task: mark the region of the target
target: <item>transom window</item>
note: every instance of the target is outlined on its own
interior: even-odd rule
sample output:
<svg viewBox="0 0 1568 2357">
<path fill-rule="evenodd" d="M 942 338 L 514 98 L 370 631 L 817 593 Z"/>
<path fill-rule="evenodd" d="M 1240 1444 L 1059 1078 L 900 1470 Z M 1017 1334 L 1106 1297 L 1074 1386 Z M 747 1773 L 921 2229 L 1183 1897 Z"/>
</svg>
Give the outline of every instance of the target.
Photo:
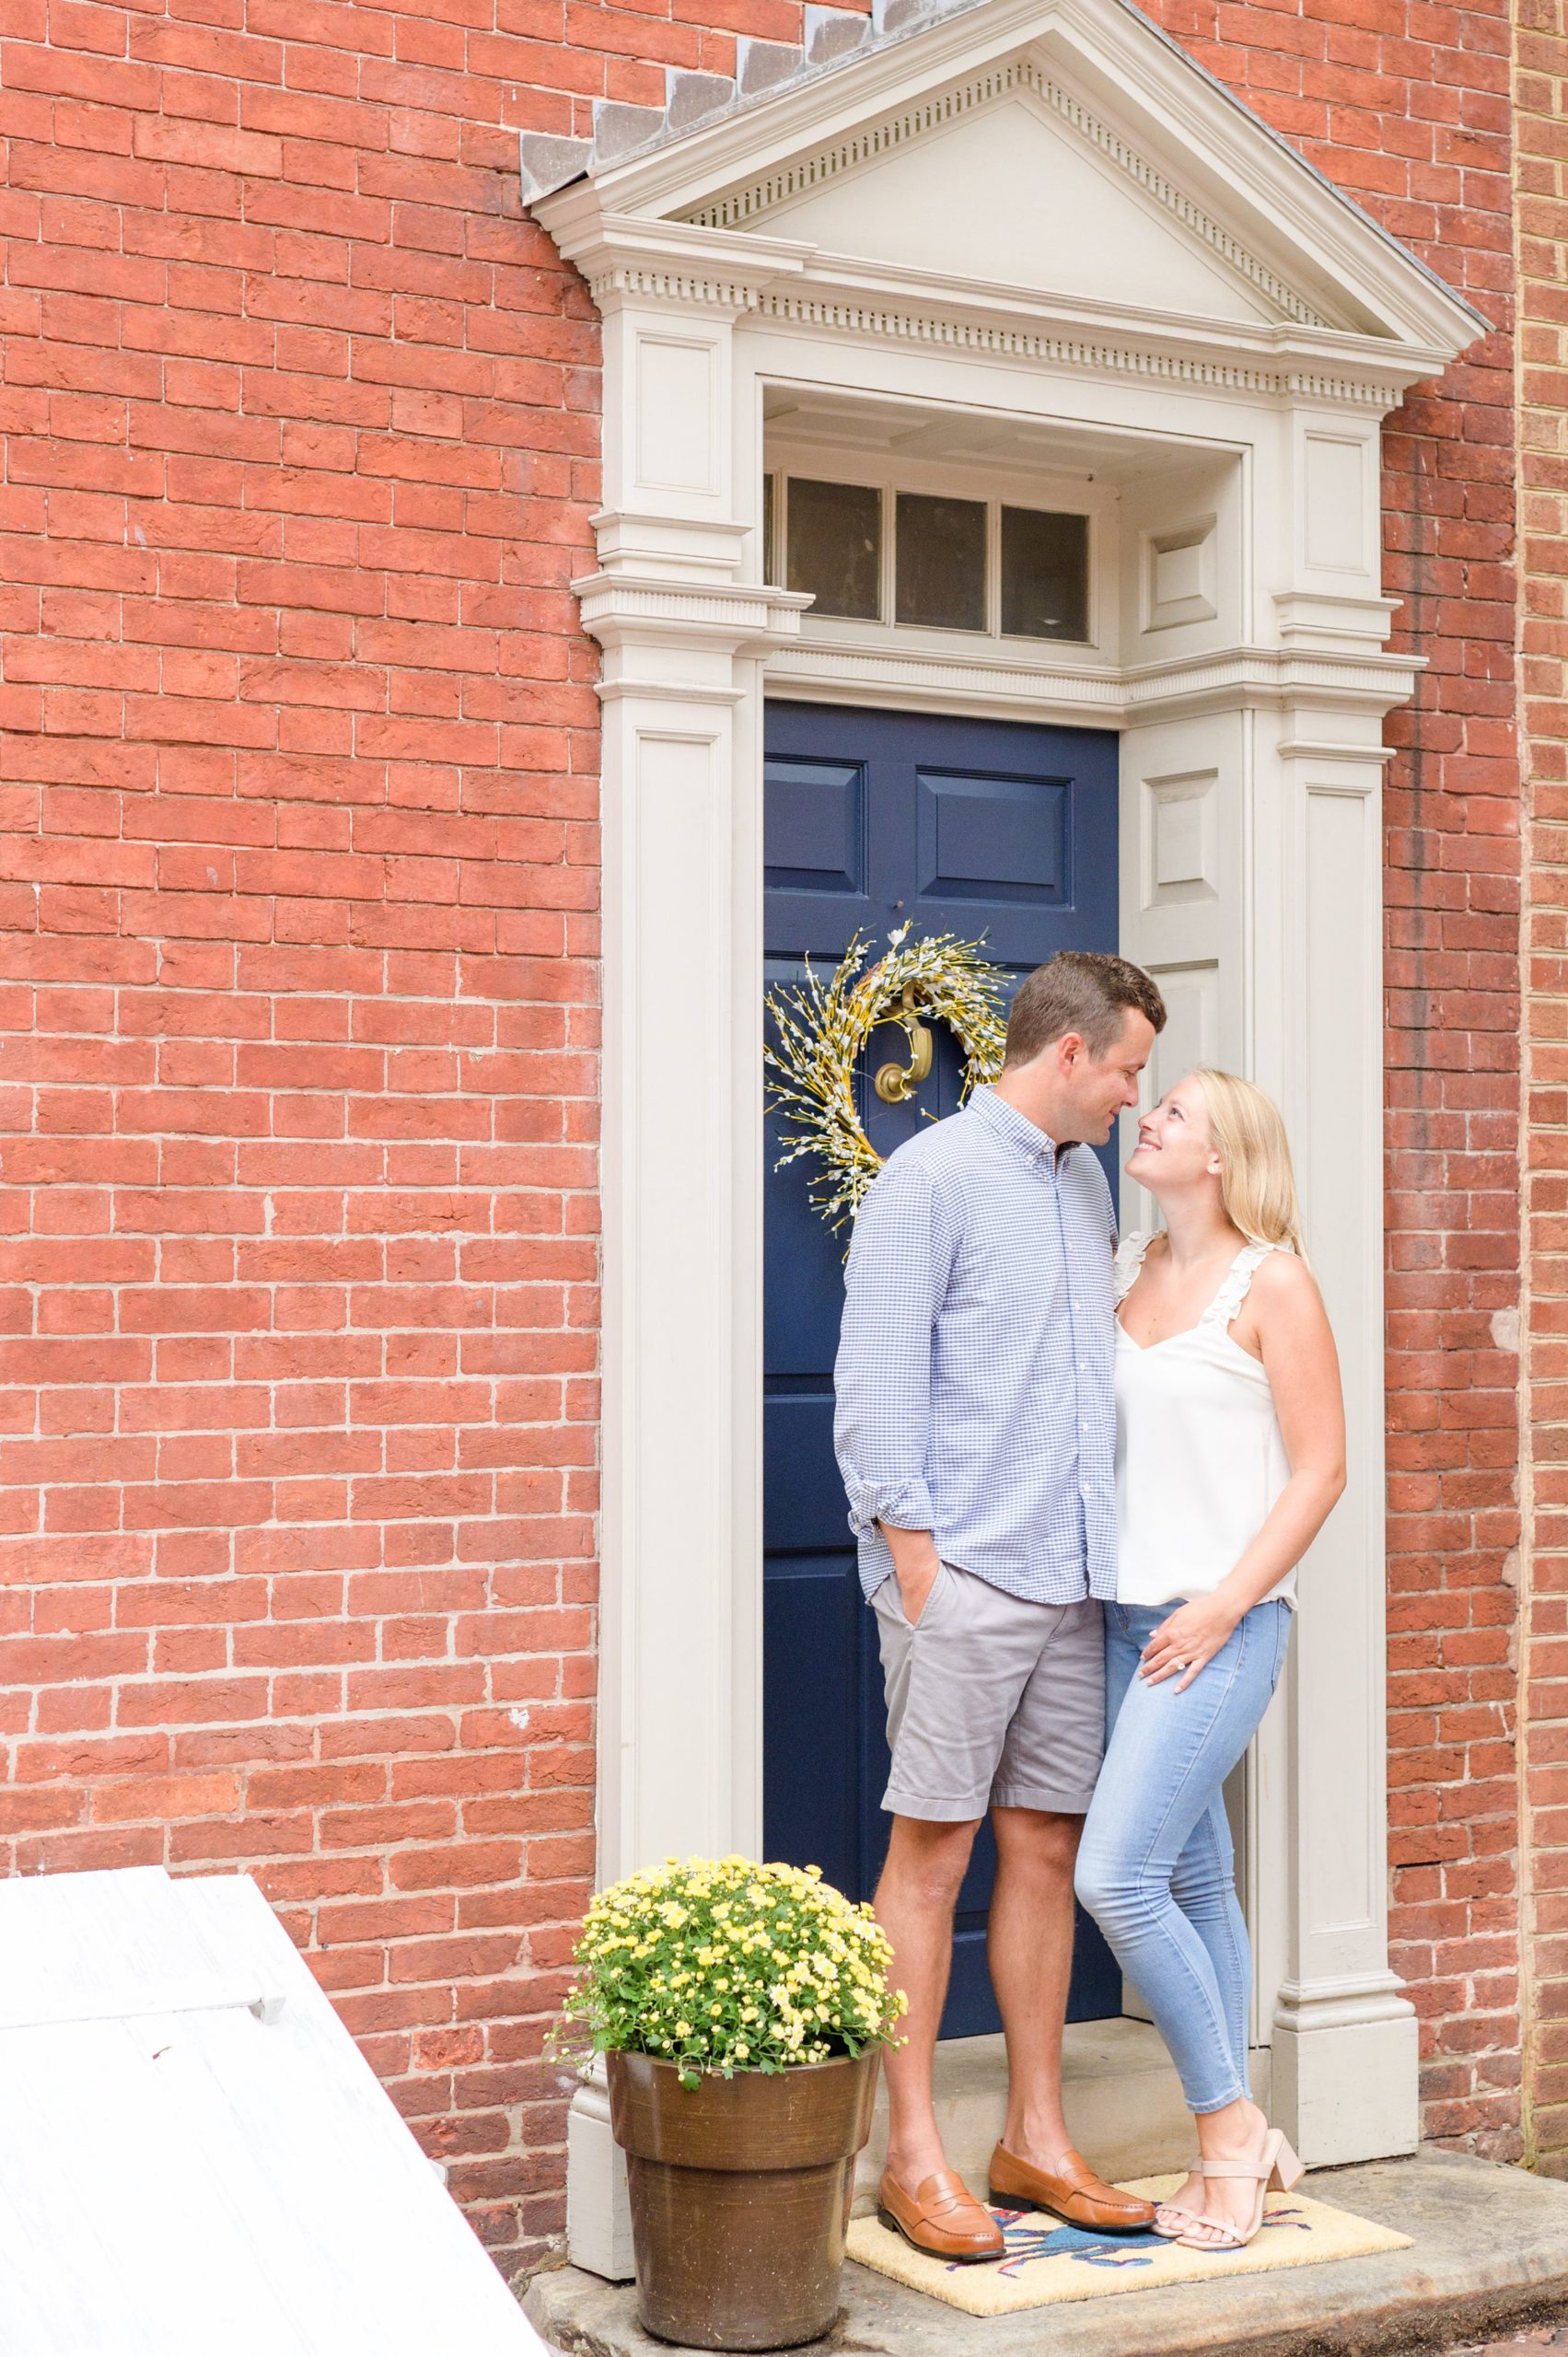
<svg viewBox="0 0 1568 2357">
<path fill-rule="evenodd" d="M 1086 643 L 1090 639 L 1090 540 L 1088 515 L 988 499 L 932 493 L 819 479 L 792 470 L 766 476 L 764 482 L 765 568 L 769 581 L 813 595 L 816 616 L 1010 638 Z"/>
</svg>

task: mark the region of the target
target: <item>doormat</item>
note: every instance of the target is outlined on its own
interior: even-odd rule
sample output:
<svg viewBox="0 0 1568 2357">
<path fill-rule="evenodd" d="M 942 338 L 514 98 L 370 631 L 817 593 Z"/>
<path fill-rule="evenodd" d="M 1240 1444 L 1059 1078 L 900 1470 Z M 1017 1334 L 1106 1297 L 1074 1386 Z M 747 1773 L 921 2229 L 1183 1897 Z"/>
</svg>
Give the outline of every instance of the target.
<svg viewBox="0 0 1568 2357">
<path fill-rule="evenodd" d="M 1237 2251 L 1203 2251 L 1183 2248 L 1152 2233 L 1108 2236 L 1063 2223 L 1040 2212 L 994 2208 L 993 2213 L 1005 2235 L 1005 2257 L 997 2263 L 958 2265 L 921 2254 L 872 2215 L 852 2221 L 846 2253 L 859 2263 L 972 2316 L 997 2316 L 1055 2304 L 1365 2256 L 1411 2247 L 1409 2236 L 1297 2193 L 1267 2197 L 1264 2225 L 1251 2245 Z M 1156 2200 L 1169 2196 L 1184 2179 L 1179 2175 L 1137 2181 L 1125 2189 Z"/>
</svg>

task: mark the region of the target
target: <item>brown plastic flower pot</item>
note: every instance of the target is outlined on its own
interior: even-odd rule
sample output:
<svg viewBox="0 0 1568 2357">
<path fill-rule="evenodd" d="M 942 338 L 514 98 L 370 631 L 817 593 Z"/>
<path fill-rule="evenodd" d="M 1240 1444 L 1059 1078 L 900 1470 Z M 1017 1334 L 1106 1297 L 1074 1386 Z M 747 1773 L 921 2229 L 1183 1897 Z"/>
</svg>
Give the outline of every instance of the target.
<svg viewBox="0 0 1568 2357">
<path fill-rule="evenodd" d="M 870 2131 L 878 2055 L 875 2048 L 858 2057 L 790 2068 L 777 2074 L 738 2071 L 731 2080 L 705 2075 L 695 2089 L 681 2088 L 676 2065 L 637 2053 L 610 2052 L 607 2058 L 613 2132 L 627 2156 L 640 2322 L 650 2333 L 683 2347 L 743 2351 L 791 2348 L 822 2336 L 836 2318 L 855 2159 Z"/>
</svg>

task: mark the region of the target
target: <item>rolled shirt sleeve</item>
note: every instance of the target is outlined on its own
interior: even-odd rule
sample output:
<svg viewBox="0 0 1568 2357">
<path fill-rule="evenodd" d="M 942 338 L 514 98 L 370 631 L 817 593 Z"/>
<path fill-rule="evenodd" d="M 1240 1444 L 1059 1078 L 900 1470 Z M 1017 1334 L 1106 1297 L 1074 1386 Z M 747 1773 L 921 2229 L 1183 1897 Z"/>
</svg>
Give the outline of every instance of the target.
<svg viewBox="0 0 1568 2357">
<path fill-rule="evenodd" d="M 892 1165 L 877 1178 L 860 1208 L 848 1260 L 845 1306 L 835 1371 L 835 1450 L 848 1497 L 850 1527 L 861 1538 L 880 1523 L 914 1530 L 933 1530 L 935 1517 L 926 1473 L 930 1434 L 933 1330 L 951 1273 L 957 1237 L 931 1174 L 918 1165 Z"/>
</svg>

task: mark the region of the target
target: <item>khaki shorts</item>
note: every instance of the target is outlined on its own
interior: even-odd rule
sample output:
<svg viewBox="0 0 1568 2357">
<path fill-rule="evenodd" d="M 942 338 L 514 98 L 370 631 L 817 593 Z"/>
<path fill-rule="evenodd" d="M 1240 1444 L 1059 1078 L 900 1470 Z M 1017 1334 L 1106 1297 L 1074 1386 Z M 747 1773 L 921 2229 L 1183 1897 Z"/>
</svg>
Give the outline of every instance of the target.
<svg viewBox="0 0 1568 2357">
<path fill-rule="evenodd" d="M 979 1819 L 990 1805 L 1076 1814 L 1087 1811 L 1104 1749 L 1104 1645 L 1102 1605 L 1095 1599 L 1056 1606 L 1016 1598 L 974 1575 L 944 1562 L 916 1625 L 907 1621 L 896 1576 L 888 1576 L 874 1593 L 887 1699 L 891 1774 L 881 1805 L 890 1813 L 937 1822 Z"/>
</svg>

